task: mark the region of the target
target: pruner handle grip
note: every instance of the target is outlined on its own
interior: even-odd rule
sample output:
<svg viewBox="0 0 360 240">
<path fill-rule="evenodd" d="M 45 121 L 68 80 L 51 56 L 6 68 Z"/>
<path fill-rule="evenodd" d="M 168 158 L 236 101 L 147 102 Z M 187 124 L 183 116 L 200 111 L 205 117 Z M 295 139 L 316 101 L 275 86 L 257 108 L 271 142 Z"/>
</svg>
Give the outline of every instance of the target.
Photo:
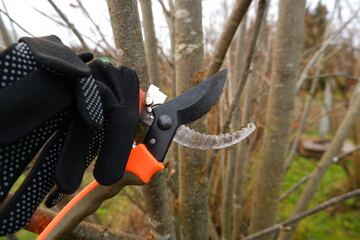
<svg viewBox="0 0 360 240">
<path fill-rule="evenodd" d="M 110 186 L 102 186 L 95 180 L 86 187 L 78 194 L 63 208 L 38 237 L 37 240 L 62 239 L 76 227 L 82 220 L 96 211 L 104 201 L 115 196 L 122 188 L 128 185 L 142 185 L 149 182 L 153 175 L 160 170 L 164 169 L 164 165 L 153 157 L 144 144 L 139 144 L 130 153 L 123 178 L 115 184 Z"/>
</svg>

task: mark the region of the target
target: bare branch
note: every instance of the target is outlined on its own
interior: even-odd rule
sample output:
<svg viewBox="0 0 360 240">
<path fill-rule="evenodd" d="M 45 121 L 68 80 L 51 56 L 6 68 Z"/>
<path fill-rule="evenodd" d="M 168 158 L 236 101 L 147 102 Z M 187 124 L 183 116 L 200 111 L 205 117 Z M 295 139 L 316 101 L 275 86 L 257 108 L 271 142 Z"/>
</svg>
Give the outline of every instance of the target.
<svg viewBox="0 0 360 240">
<path fill-rule="evenodd" d="M 4 14 L 4 15 L 8 17 L 8 19 L 12 22 L 23 31 L 29 35 L 30 36 L 34 37 L 34 35 L 29 32 L 18 23 L 12 18 L 10 17 L 8 13 L 7 13 L 1 9 L 0 8 L 0 12 Z"/>
<path fill-rule="evenodd" d="M 358 8 L 354 14 L 338 29 L 330 35 L 329 35 L 328 39 L 325 40 L 319 49 L 307 63 L 300 76 L 297 85 L 297 92 L 299 91 L 311 67 L 317 62 L 319 58 L 324 52 L 330 44 L 334 39 L 336 37 L 345 29 L 348 24 L 352 22 L 353 19 L 355 19 L 360 10 L 360 8 Z"/>
<path fill-rule="evenodd" d="M 100 28 L 98 24 L 95 23 L 95 22 L 90 15 L 80 0 L 77 0 L 77 2 L 79 5 L 79 6 L 83 12 L 85 16 L 89 19 L 96 29 L 100 36 L 102 40 L 109 49 L 113 49 L 113 48 L 106 39 Z"/>
<path fill-rule="evenodd" d="M 228 132 L 230 125 L 232 119 L 234 114 L 238 107 L 239 100 L 242 92 L 246 84 L 249 72 L 253 57 L 255 53 L 255 49 L 257 41 L 259 35 L 266 10 L 268 1 L 264 0 L 260 0 L 258 7 L 257 14 L 254 26 L 254 31 L 250 43 L 251 43 L 245 59 L 244 66 L 238 87 L 231 103 L 228 114 L 224 123 L 221 129 L 221 132 Z M 208 163 L 207 175 L 210 176 L 216 157 L 218 153 L 218 150 L 214 150 L 212 153 Z"/>
<path fill-rule="evenodd" d="M 89 49 L 89 48 L 79 31 L 75 28 L 74 24 L 71 23 L 67 17 L 61 10 L 53 1 L 54 0 L 48 0 L 48 1 L 59 15 L 73 32 L 79 40 L 85 50 L 88 51 Z"/>
<path fill-rule="evenodd" d="M 286 230 L 290 228 L 292 224 L 296 223 L 302 219 L 312 215 L 318 212 L 331 206 L 339 203 L 351 198 L 355 197 L 360 196 L 360 189 L 355 190 L 338 196 L 330 199 L 331 200 L 326 201 L 314 208 L 310 210 L 306 211 L 287 220 L 279 223 L 271 227 L 265 229 L 256 233 L 250 235 L 242 239 L 245 240 L 252 240 L 268 234 L 283 230 Z"/>
<path fill-rule="evenodd" d="M 140 203 L 137 199 L 134 199 L 134 197 L 126 191 L 124 191 L 121 193 L 125 196 L 136 206 L 143 212 L 146 213 L 146 211 L 145 207 L 141 204 Z"/>
<path fill-rule="evenodd" d="M 220 68 L 222 64 L 225 57 L 227 51 L 234 36 L 239 25 L 246 13 L 252 1 L 253 0 L 239 0 L 235 2 L 235 5 L 230 15 L 225 24 L 225 28 L 218 41 L 213 55 L 211 61 L 207 70 L 205 80 L 211 76 L 217 72 Z"/>
<path fill-rule="evenodd" d="M 284 193 L 279 197 L 280 201 L 286 198 L 293 192 L 296 190 L 310 178 L 310 174 L 308 175 L 307 175 L 302 178 L 295 184 L 291 187 Z"/>
<path fill-rule="evenodd" d="M 144 240 L 144 238 L 138 237 L 134 235 L 127 234 L 112 230 L 105 226 L 90 223 L 82 221 L 73 231 L 73 232 L 68 235 L 65 240 L 105 240 Z M 52 210 L 40 207 L 35 213 L 31 219 L 28 225 L 23 228 L 29 231 L 38 234 L 40 234 L 50 222 L 56 215 L 56 212 L 52 211 Z"/>
<path fill-rule="evenodd" d="M 314 76 L 307 76 L 306 79 L 321 78 L 328 78 L 339 77 L 344 78 L 348 80 L 352 80 L 358 82 L 360 82 L 360 79 L 356 77 L 343 73 L 331 73 L 327 74 L 322 74 Z"/>
</svg>

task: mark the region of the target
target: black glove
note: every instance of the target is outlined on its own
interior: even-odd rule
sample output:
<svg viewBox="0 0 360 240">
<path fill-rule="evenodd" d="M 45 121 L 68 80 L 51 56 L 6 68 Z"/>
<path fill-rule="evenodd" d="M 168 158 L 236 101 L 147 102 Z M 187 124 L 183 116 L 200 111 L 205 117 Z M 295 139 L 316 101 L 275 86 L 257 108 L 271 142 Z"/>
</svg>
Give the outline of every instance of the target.
<svg viewBox="0 0 360 240">
<path fill-rule="evenodd" d="M 139 85 L 137 76 L 133 71 L 124 67 L 119 69 L 114 68 L 111 64 L 105 64 L 99 61 L 90 64 L 94 77 L 101 80 L 96 84 L 91 77 L 83 78 L 85 88 L 80 84 L 75 84 L 75 95 L 77 99 L 77 108 L 72 107 L 70 111 L 64 111 L 54 116 L 43 124 L 18 140 L 16 139 L 24 134 L 9 134 L 16 143 L 5 145 L 2 149 L 0 144 L 0 164 L 12 169 L 12 165 L 19 160 L 18 156 L 8 159 L 10 149 L 18 149 L 21 143 L 35 137 L 36 133 L 43 141 L 36 144 L 37 148 L 32 147 L 22 149 L 23 153 L 27 151 L 26 160 L 21 162 L 21 166 L 16 174 L 5 171 L 0 172 L 6 179 L 11 176 L 11 180 L 0 185 L 0 193 L 4 198 L 12 185 L 32 158 L 47 139 L 57 130 L 56 134 L 48 141 L 27 178 L 15 194 L 9 201 L 0 213 L 0 230 L 0 235 L 12 233 L 18 230 L 27 223 L 39 204 L 56 182 L 58 188 L 50 198 L 51 203 L 62 197 L 63 193 L 72 193 L 77 189 L 80 183 L 85 169 L 100 151 L 95 167 L 94 175 L 100 184 L 107 185 L 113 184 L 122 177 L 129 154 L 139 120 L 138 111 L 138 97 Z M 107 118 L 105 128 L 95 131 L 96 124 L 88 124 L 89 119 L 85 117 L 81 105 L 86 106 L 86 91 L 81 91 L 90 85 L 99 86 L 96 90 L 100 91 Z M 68 93 L 72 87 L 67 86 L 66 92 L 73 101 L 74 96 Z M 77 96 L 83 92 L 85 102 Z M 0 91 L 0 98 L 3 90 L 12 88 L 16 84 Z M 90 104 L 90 109 L 88 116 L 91 116 L 92 105 Z M 42 129 L 47 129 L 47 136 Z M 27 126 L 23 129 L 32 129 Z M 18 84 L 22 83 L 23 79 Z"/>
<path fill-rule="evenodd" d="M 86 160 L 87 167 L 95 157 L 98 156 L 95 164 L 94 173 L 95 179 L 102 185 L 112 185 L 121 179 L 124 173 L 126 164 L 130 153 L 139 121 L 139 81 L 136 73 L 132 70 L 125 67 L 115 68 L 113 65 L 97 60 L 89 64 L 92 74 L 97 81 L 103 104 L 105 113 L 105 127 L 93 134 Z M 80 168 L 74 168 L 71 160 L 72 151 L 68 151 L 68 157 L 62 157 L 57 165 L 55 175 L 58 188 L 49 195 L 46 202 L 46 206 L 51 207 L 57 204 L 64 197 L 64 193 L 70 193 L 63 191 L 68 186 L 73 186 L 73 178 L 64 178 L 64 172 L 72 172 L 68 176 L 75 175 L 79 175 Z"/>
<path fill-rule="evenodd" d="M 53 176 L 53 168 L 59 157 L 53 155 L 57 148 L 65 146 L 65 138 L 66 134 L 75 135 L 74 131 L 80 133 L 83 128 L 88 128 L 94 131 L 101 128 L 103 124 L 103 111 L 98 89 L 88 67 L 83 61 L 89 60 L 89 54 L 78 56 L 71 50 L 62 44 L 60 40 L 54 36 L 39 38 L 26 38 L 20 39 L 20 43 L 12 45 L 0 55 L 0 114 L 0 182 L 0 203 L 4 200 L 12 186 L 22 173 L 26 167 L 43 145 L 48 142 L 31 172 L 19 189 L 2 210 L 0 214 L 0 236 L 16 231 L 15 227 L 23 226 L 30 218 L 28 211 L 33 212 L 53 185 L 50 175 Z M 74 126 L 78 126 L 80 121 L 82 128 L 74 130 Z M 18 211 L 22 218 L 13 216 Z M 84 148 L 84 143 L 79 140 L 78 144 Z M 54 139 L 60 139 L 58 144 Z M 75 151 L 72 155 L 77 158 Z M 48 139 L 55 134 L 49 142 Z"/>
</svg>

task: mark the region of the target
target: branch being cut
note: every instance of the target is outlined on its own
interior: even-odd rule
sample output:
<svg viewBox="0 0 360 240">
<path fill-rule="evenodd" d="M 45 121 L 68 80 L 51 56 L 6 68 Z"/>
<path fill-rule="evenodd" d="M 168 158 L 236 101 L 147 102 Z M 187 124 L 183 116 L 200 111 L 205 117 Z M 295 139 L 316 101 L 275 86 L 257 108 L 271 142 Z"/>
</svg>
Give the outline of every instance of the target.
<svg viewBox="0 0 360 240">
<path fill-rule="evenodd" d="M 331 206 L 339 203 L 348 199 L 355 197 L 360 196 L 360 189 L 359 189 L 340 195 L 329 200 L 324 202 L 318 206 L 310 210 L 306 211 L 287 220 L 279 223 L 273 226 L 260 231 L 243 238 L 243 240 L 251 240 L 256 239 L 260 237 L 274 232 L 278 232 L 278 231 L 291 229 L 291 225 L 298 222 L 300 220 L 316 213 Z"/>
</svg>

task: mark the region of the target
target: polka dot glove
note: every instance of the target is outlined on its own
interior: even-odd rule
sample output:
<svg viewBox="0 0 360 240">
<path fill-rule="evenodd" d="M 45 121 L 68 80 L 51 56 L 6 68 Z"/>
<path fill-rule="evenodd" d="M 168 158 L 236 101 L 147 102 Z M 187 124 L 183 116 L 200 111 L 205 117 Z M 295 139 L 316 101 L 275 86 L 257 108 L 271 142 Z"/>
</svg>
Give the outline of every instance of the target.
<svg viewBox="0 0 360 240">
<path fill-rule="evenodd" d="M 139 81 L 136 73 L 132 70 L 125 67 L 116 68 L 112 65 L 97 60 L 89 64 L 92 73 L 97 82 L 103 103 L 104 109 L 106 113 L 105 124 L 104 128 L 95 132 L 92 137 L 86 159 L 86 166 L 97 156 L 94 171 L 94 178 L 102 185 L 112 185 L 121 179 L 124 173 L 126 164 L 131 150 L 135 135 L 139 122 L 139 114 L 138 110 L 139 102 Z M 60 159 L 59 163 L 55 170 L 55 176 L 58 188 L 48 196 L 46 204 L 49 208 L 55 205 L 64 197 L 64 190 L 68 186 L 72 186 L 71 179 L 66 179 L 61 175 L 65 172 L 73 172 L 69 176 L 79 175 L 73 171 L 79 170 L 79 168 L 74 168 L 69 161 L 70 157 L 65 157 Z"/>
<path fill-rule="evenodd" d="M 0 236 L 14 232 L 26 224 L 39 204 L 55 183 L 54 174 L 54 169 L 59 159 L 65 152 L 66 146 L 76 143 L 80 151 L 72 153 L 74 158 L 79 159 L 73 166 L 80 166 L 83 172 L 88 147 L 95 131 L 103 126 L 103 111 L 98 89 L 88 67 L 83 62 L 93 58 L 86 54 L 79 57 L 63 45 L 57 37 L 51 36 L 42 38 L 24 38 L 17 44 L 11 46 L 0 54 L 0 113 L 0 183 L 0 203 L 4 201 L 10 189 L 40 149 L 47 142 L 30 173 L 15 194 L 0 211 Z"/>
</svg>

